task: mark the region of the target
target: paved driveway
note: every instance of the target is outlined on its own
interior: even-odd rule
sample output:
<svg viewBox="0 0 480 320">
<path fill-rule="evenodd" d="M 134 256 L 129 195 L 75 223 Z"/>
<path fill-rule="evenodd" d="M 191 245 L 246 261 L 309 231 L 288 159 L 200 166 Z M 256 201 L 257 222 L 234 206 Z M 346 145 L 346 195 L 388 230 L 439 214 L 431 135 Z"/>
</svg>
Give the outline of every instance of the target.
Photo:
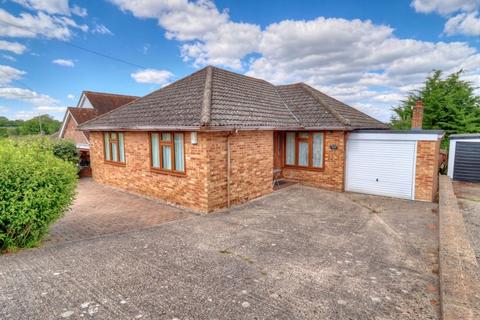
<svg viewBox="0 0 480 320">
<path fill-rule="evenodd" d="M 188 211 L 163 204 L 157 201 L 123 192 L 110 187 L 99 185 L 90 178 L 81 178 L 78 183 L 76 200 L 67 214 L 54 224 L 50 229 L 49 235 L 42 245 L 46 246 L 68 241 L 87 239 L 114 233 L 136 230 L 153 226 L 163 223 L 192 217 Z"/>
<path fill-rule="evenodd" d="M 255 319 L 437 319 L 439 315 L 436 273 L 432 273 L 437 253 L 435 205 L 354 194 L 342 194 L 296 185 L 236 208 L 208 216 L 198 216 L 146 229 L 72 242 L 0 256 L 0 319 L 6 319 Z"/>
<path fill-rule="evenodd" d="M 465 224 L 469 238 L 475 252 L 478 264 L 480 265 L 480 183 L 471 183 L 456 181 L 454 181 L 453 184 L 460 208 L 463 214 Z"/>
</svg>

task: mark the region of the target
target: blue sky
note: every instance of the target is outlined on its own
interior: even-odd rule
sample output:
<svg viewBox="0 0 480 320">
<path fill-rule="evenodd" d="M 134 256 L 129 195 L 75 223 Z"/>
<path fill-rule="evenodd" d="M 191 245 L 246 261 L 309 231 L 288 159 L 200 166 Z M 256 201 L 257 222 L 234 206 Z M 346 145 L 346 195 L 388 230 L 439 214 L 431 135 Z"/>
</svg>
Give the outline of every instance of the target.
<svg viewBox="0 0 480 320">
<path fill-rule="evenodd" d="M 316 1 L 274 1 L 232 1 L 138 0 L 82 1 L 54 0 L 0 0 L 0 115 L 18 119 L 27 119 L 35 115 L 47 113 L 61 120 L 66 106 L 75 106 L 82 90 L 98 91 L 134 95 L 144 95 L 209 64 L 268 80 L 278 84 L 303 81 L 383 121 L 388 121 L 393 107 L 411 90 L 416 89 L 433 68 L 451 72 L 464 69 L 466 79 L 478 86 L 480 82 L 480 56 L 479 49 L 480 21 L 478 13 L 480 0 Z"/>
</svg>

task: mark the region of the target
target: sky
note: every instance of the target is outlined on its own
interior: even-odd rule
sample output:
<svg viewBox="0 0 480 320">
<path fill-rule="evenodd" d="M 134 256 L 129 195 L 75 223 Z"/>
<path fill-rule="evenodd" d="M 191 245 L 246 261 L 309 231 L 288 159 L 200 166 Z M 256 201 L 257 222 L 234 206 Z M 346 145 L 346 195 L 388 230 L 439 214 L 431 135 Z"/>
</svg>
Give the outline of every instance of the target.
<svg viewBox="0 0 480 320">
<path fill-rule="evenodd" d="M 435 69 L 443 70 L 446 74 L 463 69 L 465 79 L 480 87 L 480 0 L 369 0 L 278 1 L 146 0 L 71 1 L 67 0 L 0 0 L 0 115 L 13 119 L 27 119 L 40 114 L 49 114 L 61 121 L 67 106 L 75 106 L 83 90 L 144 96 L 209 64 L 270 81 L 275 84 L 304 82 L 382 121 L 389 121 L 393 108 L 413 90 L 418 89 L 427 76 Z"/>
</svg>

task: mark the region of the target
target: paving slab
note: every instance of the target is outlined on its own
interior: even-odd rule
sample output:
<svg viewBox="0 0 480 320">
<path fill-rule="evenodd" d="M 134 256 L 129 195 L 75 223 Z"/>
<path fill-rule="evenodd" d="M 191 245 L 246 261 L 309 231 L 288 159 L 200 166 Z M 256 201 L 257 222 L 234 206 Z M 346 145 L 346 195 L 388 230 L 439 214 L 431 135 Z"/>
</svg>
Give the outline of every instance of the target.
<svg viewBox="0 0 480 320">
<path fill-rule="evenodd" d="M 117 189 L 95 183 L 91 178 L 81 178 L 78 183 L 76 200 L 66 214 L 50 228 L 49 236 L 43 242 L 43 246 L 53 245 L 65 242 L 92 238 L 105 235 L 150 227 L 164 223 L 191 217 L 192 215 L 189 211 L 167 205 L 159 201 L 121 191 Z"/>
<path fill-rule="evenodd" d="M 143 229 L 72 242 L 65 242 L 46 247 L 0 256 L 0 319 L 304 319 L 439 319 L 438 278 L 435 272 L 438 218 L 435 204 L 328 191 L 295 185 L 235 208 Z"/>
</svg>

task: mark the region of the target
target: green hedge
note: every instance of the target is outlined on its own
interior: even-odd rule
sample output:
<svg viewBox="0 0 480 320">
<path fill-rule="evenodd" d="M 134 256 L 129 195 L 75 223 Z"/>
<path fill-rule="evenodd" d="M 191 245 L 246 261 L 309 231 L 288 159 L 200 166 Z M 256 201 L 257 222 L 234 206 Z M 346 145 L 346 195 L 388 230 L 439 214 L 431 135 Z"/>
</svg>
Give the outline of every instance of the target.
<svg viewBox="0 0 480 320">
<path fill-rule="evenodd" d="M 75 143 L 69 140 L 63 140 L 63 139 L 54 142 L 52 148 L 53 154 L 57 157 L 64 160 L 72 163 L 76 165 L 79 161 L 79 153 L 76 147 Z"/>
<path fill-rule="evenodd" d="M 52 143 L 46 138 L 20 140 L 0 139 L 0 252 L 9 249 L 31 247 L 36 245 L 48 231 L 49 225 L 62 216 L 65 211 L 74 199 L 75 190 L 77 179 L 77 170 L 73 164 L 55 157 L 52 151 Z"/>
</svg>

